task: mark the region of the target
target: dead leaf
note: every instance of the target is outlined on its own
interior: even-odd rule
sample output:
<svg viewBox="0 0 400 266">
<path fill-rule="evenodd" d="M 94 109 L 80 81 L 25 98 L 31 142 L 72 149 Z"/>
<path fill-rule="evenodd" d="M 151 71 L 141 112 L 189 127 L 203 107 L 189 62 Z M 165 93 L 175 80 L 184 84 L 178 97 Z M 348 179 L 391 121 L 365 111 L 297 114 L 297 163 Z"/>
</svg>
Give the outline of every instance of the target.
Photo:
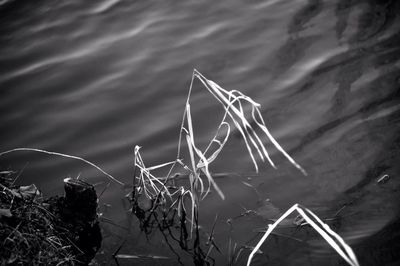
<svg viewBox="0 0 400 266">
<path fill-rule="evenodd" d="M 10 209 L 5 209 L 1 208 L 0 211 L 0 217 L 3 216 L 8 217 L 12 217 L 12 213 L 11 213 Z"/>
<path fill-rule="evenodd" d="M 274 205 L 268 200 L 265 200 L 261 202 L 260 205 L 256 211 L 258 215 L 266 219 L 273 219 L 281 215 L 281 212 L 279 208 L 278 208 Z"/>
<path fill-rule="evenodd" d="M 8 175 L 16 173 L 13 171 L 0 171 L 0 175 Z"/>
<path fill-rule="evenodd" d="M 32 184 L 28 186 L 23 186 L 19 187 L 18 191 L 22 196 L 24 198 L 33 198 L 40 195 L 40 193 L 37 187 L 33 184 Z"/>
</svg>

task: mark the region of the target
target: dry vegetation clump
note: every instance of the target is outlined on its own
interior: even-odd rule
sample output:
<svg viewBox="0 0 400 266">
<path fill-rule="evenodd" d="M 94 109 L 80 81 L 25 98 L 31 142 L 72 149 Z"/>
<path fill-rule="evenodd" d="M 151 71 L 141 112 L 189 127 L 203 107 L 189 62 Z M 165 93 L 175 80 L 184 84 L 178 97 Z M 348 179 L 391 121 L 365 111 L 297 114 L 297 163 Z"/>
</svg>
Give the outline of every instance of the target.
<svg viewBox="0 0 400 266">
<path fill-rule="evenodd" d="M 37 188 L 34 185 L 17 187 L 13 185 L 13 172 L 9 171 L 2 171 L 0 174 L 0 239 L 2 248 L 0 250 L 0 265 L 80 265 L 88 263 L 87 257 L 83 251 L 77 246 L 77 233 L 68 229 L 68 224 L 61 220 L 59 216 L 55 211 L 58 207 L 53 204 L 57 204 L 59 198 L 54 198 L 49 201 L 44 199 Z"/>
</svg>

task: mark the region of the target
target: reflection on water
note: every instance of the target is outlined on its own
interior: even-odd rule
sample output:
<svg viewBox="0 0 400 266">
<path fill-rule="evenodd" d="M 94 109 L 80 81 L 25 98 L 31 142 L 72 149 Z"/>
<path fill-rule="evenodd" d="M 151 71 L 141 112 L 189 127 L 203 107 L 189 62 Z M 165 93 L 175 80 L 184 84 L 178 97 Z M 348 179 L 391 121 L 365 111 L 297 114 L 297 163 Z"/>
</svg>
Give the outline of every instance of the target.
<svg viewBox="0 0 400 266">
<path fill-rule="evenodd" d="M 399 1 L 356 0 L 254 1 L 245 4 L 241 1 L 220 2 L 200 1 L 125 1 L 111 0 L 95 2 L 79 1 L 45 1 L 35 2 L 11 0 L 0 2 L 0 110 L 1 150 L 22 147 L 40 148 L 84 157 L 129 183 L 132 173 L 133 147 L 137 144 L 143 146 L 143 157 L 149 165 L 167 161 L 175 156 L 179 125 L 193 67 L 226 89 L 240 89 L 261 104 L 263 115 L 273 134 L 282 145 L 310 174 L 305 178 L 276 153 L 271 154 L 279 167 L 277 171 L 264 167 L 258 175 L 254 175 L 250 158 L 243 156 L 245 149 L 240 138 L 233 137 L 212 170 L 223 174 L 216 179 L 228 198 L 223 202 L 213 194 L 201 204 L 200 223 L 206 232 L 211 228 L 217 212 L 216 237 L 222 254 L 213 254 L 217 264 L 226 264 L 229 243 L 245 246 L 253 246 L 258 238 L 255 229 L 265 227 L 268 217 L 298 202 L 327 217 L 345 205 L 340 223 L 332 224 L 356 249 L 365 265 L 376 265 L 398 260 L 394 252 L 398 238 L 398 180 L 399 143 L 398 138 L 400 69 Z M 125 253 L 147 254 L 155 251 L 174 259 L 155 263 L 175 265 L 175 257 L 156 235 L 149 240 L 138 232 L 136 219 L 124 216 L 120 200 L 125 192 L 110 187 L 100 201 L 112 205 L 107 214 L 119 226 L 104 224 L 104 254 L 98 259 L 107 261 L 129 232 Z M 105 181 L 96 171 L 76 162 L 29 153 L 20 153 L 1 158 L 1 168 L 20 169 L 29 161 L 20 181 L 38 183 L 47 195 L 61 191 L 60 181 L 66 176 L 80 175 L 94 183 Z M 255 264 L 297 265 L 342 264 L 341 260 L 324 244 L 306 230 L 296 231 L 289 227 L 287 234 L 295 234 L 302 242 L 276 236 L 275 243 L 263 245 L 264 254 L 256 257 Z M 195 87 L 192 110 L 197 126 L 196 133 L 199 143 L 205 143 L 214 131 L 218 106 L 199 86 Z M 242 214 L 244 210 L 262 210 L 262 215 L 246 215 L 227 224 L 228 219 Z M 384 174 L 393 177 L 383 187 L 374 181 Z M 243 264 L 249 251 L 245 247 L 237 263 Z M 261 205 L 267 198 L 273 207 Z M 192 262 L 183 255 L 182 262 Z"/>
</svg>

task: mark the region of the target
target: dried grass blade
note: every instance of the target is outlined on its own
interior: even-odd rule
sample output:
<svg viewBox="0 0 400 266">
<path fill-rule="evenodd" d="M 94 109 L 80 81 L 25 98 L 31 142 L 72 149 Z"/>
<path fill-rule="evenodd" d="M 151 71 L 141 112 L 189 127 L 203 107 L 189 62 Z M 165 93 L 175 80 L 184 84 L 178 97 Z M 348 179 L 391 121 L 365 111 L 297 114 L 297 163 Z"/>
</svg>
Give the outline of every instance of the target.
<svg viewBox="0 0 400 266">
<path fill-rule="evenodd" d="M 303 175 L 307 176 L 307 172 L 287 153 L 275 139 L 269 131 L 266 126 L 260 112 L 258 108 L 254 108 L 257 112 L 258 117 L 261 119 L 261 124 L 256 118 L 253 111 L 253 116 L 254 120 L 257 124 L 264 132 L 273 144 L 289 161 L 298 169 L 303 173 Z"/>
<path fill-rule="evenodd" d="M 105 171 L 95 164 L 87 160 L 80 157 L 65 154 L 61 153 L 48 151 L 39 149 L 31 148 L 17 148 L 9 150 L 0 153 L 0 156 L 2 156 L 9 153 L 21 151 L 29 151 L 43 153 L 45 154 L 58 156 L 66 158 L 78 160 L 83 162 L 97 169 L 111 180 L 122 186 L 125 186 L 125 184 Z"/>
<path fill-rule="evenodd" d="M 230 128 L 229 124 L 225 122 L 221 122 L 220 126 L 219 126 L 216 134 L 207 147 L 204 152 L 204 154 L 206 154 L 213 143 L 217 143 L 219 146 L 207 159 L 207 160 L 209 164 L 214 161 L 222 150 L 226 143 L 229 137 L 230 133 Z M 227 127 L 227 131 L 225 135 L 225 137 L 222 142 L 217 139 L 218 135 L 219 132 L 222 126 L 226 126 Z M 200 168 L 205 166 L 204 163 L 199 162 L 197 165 L 197 168 Z"/>
<path fill-rule="evenodd" d="M 190 110 L 190 106 L 188 103 L 186 109 L 187 114 L 187 118 L 188 126 L 189 136 L 187 136 L 188 144 L 189 146 L 193 147 L 193 149 L 200 158 L 200 162 L 201 162 L 205 165 L 201 169 L 205 174 L 208 179 L 209 183 L 211 183 L 221 198 L 224 199 L 225 197 L 224 195 L 214 180 L 209 172 L 208 166 L 208 162 L 206 158 L 202 152 L 195 146 L 194 141 L 194 135 L 193 131 L 191 115 Z M 195 157 L 191 155 L 191 159 Z M 197 172 L 196 168 L 193 169 Z M 196 177 L 200 178 L 200 175 Z"/>
</svg>

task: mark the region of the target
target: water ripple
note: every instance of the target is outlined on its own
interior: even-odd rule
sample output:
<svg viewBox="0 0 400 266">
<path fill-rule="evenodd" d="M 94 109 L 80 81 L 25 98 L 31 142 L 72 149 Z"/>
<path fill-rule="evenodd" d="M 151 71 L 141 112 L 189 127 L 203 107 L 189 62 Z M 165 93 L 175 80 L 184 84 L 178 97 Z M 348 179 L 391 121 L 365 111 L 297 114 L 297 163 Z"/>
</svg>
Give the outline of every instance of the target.
<svg viewBox="0 0 400 266">
<path fill-rule="evenodd" d="M 90 14 L 95 15 L 95 14 L 99 14 L 105 12 L 106 12 L 110 9 L 116 5 L 121 1 L 119 0 L 105 0 L 103 1 L 97 5 L 94 9 L 90 11 Z"/>
<path fill-rule="evenodd" d="M 392 169 L 390 158 L 398 159 L 394 153 L 399 117 L 398 93 L 400 60 L 397 54 L 400 41 L 399 28 L 398 1 L 390 1 L 386 4 L 375 1 L 315 0 L 293 1 L 252 1 L 246 4 L 239 0 L 227 2 L 197 1 L 132 1 L 104 0 L 93 3 L 85 1 L 41 1 L 35 4 L 25 1 L 0 1 L 0 42 L 2 49 L 0 56 L 0 121 L 2 137 L 2 150 L 23 145 L 82 155 L 102 164 L 112 172 L 131 173 L 131 152 L 134 145 L 142 145 L 144 157 L 151 164 L 169 160 L 175 155 L 180 122 L 193 67 L 226 89 L 239 89 L 262 104 L 261 111 L 273 135 L 310 173 L 310 178 L 302 178 L 272 149 L 271 154 L 280 166 L 278 171 L 271 171 L 265 165 L 260 176 L 260 192 L 281 209 L 296 202 L 326 205 L 353 186 L 362 191 L 366 186 L 356 185 L 368 175 L 374 176 L 377 165 L 388 171 Z M 203 145 L 215 131 L 213 122 L 218 120 L 218 105 L 197 82 L 192 93 L 192 114 L 196 121 L 196 139 Z M 247 153 L 241 139 L 232 137 L 212 170 L 231 172 L 232 166 L 239 171 L 252 171 L 250 159 L 240 155 Z M 219 182 L 232 198 L 247 208 L 258 209 L 254 193 L 246 187 L 239 187 L 229 179 L 221 178 Z M 372 234 L 389 220 L 382 214 L 382 220 L 372 220 L 369 227 L 361 223 L 344 237 L 355 242 Z M 41 164 L 55 175 L 79 172 L 82 166 L 63 167 L 65 162 Z M 228 214 L 243 211 L 227 207 L 231 203 L 213 201 L 209 209 Z M 249 228 L 231 231 L 244 243 L 249 240 Z M 44 187 L 60 186 L 50 178 L 46 178 Z M 205 213 L 204 223 L 214 220 L 214 212 Z M 217 264 L 226 264 L 225 258 L 217 257 Z M 116 194 L 107 194 L 105 198 L 117 198 Z M 382 197 L 378 192 L 371 200 Z M 253 220 L 245 220 L 252 227 Z"/>
</svg>

